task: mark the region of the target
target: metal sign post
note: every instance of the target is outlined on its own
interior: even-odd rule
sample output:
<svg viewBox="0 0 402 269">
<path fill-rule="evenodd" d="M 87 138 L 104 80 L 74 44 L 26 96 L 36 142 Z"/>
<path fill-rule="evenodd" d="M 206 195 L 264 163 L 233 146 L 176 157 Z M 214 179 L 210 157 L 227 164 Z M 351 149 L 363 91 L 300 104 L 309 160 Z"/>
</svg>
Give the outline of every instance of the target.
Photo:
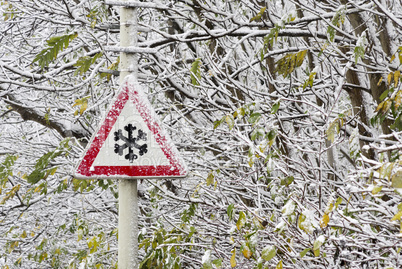
<svg viewBox="0 0 402 269">
<path fill-rule="evenodd" d="M 138 269 L 138 208 L 137 185 L 137 179 L 120 179 L 119 184 L 119 211 L 118 234 L 118 268 L 127 269 L 129 268 Z"/>
<path fill-rule="evenodd" d="M 118 267 L 121 269 L 138 269 L 138 208 L 137 179 L 119 179 L 119 200 L 118 243 Z M 137 9 L 133 7 L 120 7 L 120 47 L 136 47 L 138 38 L 137 35 Z M 133 75 L 136 81 L 138 77 L 137 73 L 139 71 L 137 66 L 138 62 L 137 54 L 133 53 L 129 54 L 121 51 L 120 56 L 120 82 L 122 83 L 124 79 L 127 75 Z"/>
</svg>

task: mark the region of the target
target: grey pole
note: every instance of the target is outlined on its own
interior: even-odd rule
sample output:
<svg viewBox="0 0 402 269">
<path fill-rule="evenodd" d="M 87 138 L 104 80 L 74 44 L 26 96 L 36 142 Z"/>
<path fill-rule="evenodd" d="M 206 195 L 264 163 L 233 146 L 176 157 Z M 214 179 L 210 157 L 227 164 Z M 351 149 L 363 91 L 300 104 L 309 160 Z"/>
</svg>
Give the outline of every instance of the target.
<svg viewBox="0 0 402 269">
<path fill-rule="evenodd" d="M 138 208 L 137 185 L 137 179 L 121 179 L 119 183 L 119 212 L 118 235 L 118 269 L 138 269 Z M 137 45 L 137 15 L 136 8 L 132 7 L 120 7 L 120 48 L 128 47 Z M 136 81 L 137 79 L 137 66 L 138 62 L 136 53 L 129 53 L 121 52 L 120 57 L 120 81 L 122 82 L 127 75 L 133 75 Z"/>
<path fill-rule="evenodd" d="M 119 183 L 119 213 L 118 236 L 118 269 L 138 269 L 138 211 L 137 186 L 137 179 L 121 179 Z"/>
</svg>

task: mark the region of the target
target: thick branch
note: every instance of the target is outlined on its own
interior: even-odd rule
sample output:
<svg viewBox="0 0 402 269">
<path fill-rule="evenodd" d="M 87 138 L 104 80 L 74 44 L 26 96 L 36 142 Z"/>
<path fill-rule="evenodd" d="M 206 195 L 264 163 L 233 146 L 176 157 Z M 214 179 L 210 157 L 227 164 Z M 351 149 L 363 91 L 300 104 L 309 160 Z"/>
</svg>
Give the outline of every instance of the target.
<svg viewBox="0 0 402 269">
<path fill-rule="evenodd" d="M 36 110 L 37 109 L 27 107 L 20 103 L 13 95 L 7 94 L 3 99 L 6 103 L 10 105 L 14 111 L 18 113 L 24 121 L 33 121 L 38 123 L 44 126 L 49 127 L 55 130 L 63 137 L 74 137 L 78 139 L 90 137 L 91 134 L 81 126 L 66 119 L 61 119 L 57 120 L 51 117 L 47 119 L 44 114 Z"/>
</svg>

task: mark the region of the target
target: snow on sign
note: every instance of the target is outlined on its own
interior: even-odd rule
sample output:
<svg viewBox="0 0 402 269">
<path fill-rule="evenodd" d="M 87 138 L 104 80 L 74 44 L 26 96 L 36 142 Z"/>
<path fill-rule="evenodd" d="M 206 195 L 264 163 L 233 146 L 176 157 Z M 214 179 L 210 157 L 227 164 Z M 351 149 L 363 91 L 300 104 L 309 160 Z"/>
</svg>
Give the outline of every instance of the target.
<svg viewBox="0 0 402 269">
<path fill-rule="evenodd" d="M 167 135 L 163 131 L 156 118 L 156 115 L 145 95 L 131 77 L 127 77 L 123 83 L 120 91 L 108 112 L 102 124 L 97 132 L 92 138 L 87 149 L 76 170 L 75 175 L 76 178 L 87 179 L 100 178 L 98 179 L 125 178 L 151 178 L 184 177 L 187 173 L 187 168 L 179 153 Z"/>
</svg>

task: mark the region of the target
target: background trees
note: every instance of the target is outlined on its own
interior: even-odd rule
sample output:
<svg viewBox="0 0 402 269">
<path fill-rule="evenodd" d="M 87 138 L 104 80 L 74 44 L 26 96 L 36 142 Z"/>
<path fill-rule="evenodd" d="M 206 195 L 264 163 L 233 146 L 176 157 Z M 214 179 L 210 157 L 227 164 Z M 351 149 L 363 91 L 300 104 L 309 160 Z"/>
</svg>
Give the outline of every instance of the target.
<svg viewBox="0 0 402 269">
<path fill-rule="evenodd" d="M 189 178 L 181 180 L 143 181 L 140 185 L 141 232 L 140 237 L 142 268 L 226 268 L 361 267 L 399 267 L 401 206 L 399 191 L 401 181 L 399 153 L 401 124 L 400 109 L 401 100 L 400 67 L 402 60 L 402 9 L 400 1 L 290 1 L 157 1 L 139 9 L 139 47 L 151 52 L 139 54 L 139 79 L 161 119 L 191 168 Z M 118 10 L 100 1 L 35 1 L 0 1 L 3 20 L 1 24 L 1 163 L 1 263 L 5 266 L 71 268 L 116 267 L 117 190 L 115 181 L 84 181 L 71 178 L 72 169 L 118 88 Z"/>
</svg>

